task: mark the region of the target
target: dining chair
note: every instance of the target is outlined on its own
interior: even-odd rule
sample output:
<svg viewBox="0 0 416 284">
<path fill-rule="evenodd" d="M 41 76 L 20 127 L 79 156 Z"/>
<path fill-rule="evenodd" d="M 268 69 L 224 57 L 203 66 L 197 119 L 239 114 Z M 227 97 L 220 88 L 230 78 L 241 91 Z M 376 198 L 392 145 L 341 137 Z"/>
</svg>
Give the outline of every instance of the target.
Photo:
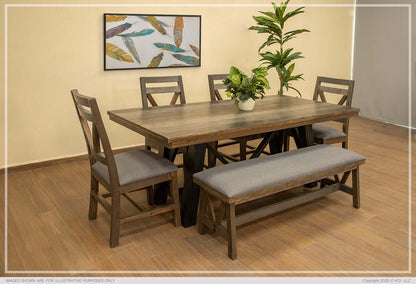
<svg viewBox="0 0 416 284">
<path fill-rule="evenodd" d="M 245 160 L 247 159 L 247 154 L 253 153 L 256 148 L 246 143 L 249 141 L 258 139 L 263 138 L 262 134 L 259 135 L 254 135 L 235 138 L 226 141 L 221 143 L 218 141 L 210 143 L 210 147 L 220 155 L 228 160 L 235 162 Z M 227 88 L 222 81 L 227 78 L 229 74 L 208 74 L 208 79 L 210 95 L 211 102 L 220 101 L 224 99 L 219 91 Z M 218 151 L 218 148 L 226 147 L 227 146 L 234 145 L 239 144 L 240 148 L 238 153 L 230 154 Z M 212 153 L 208 152 L 209 154 L 208 161 L 209 159 L 209 167 L 215 166 L 217 160 L 213 157 Z"/>
<path fill-rule="evenodd" d="M 210 96 L 211 102 L 223 100 L 223 98 L 221 95 L 219 90 L 226 89 L 226 87 L 223 82 L 229 75 L 230 74 L 209 74 L 208 77 Z"/>
<path fill-rule="evenodd" d="M 337 105 L 343 105 L 351 107 L 353 94 L 354 85 L 355 81 L 353 80 L 331 78 L 318 76 L 316 82 L 313 100 L 327 102 L 327 97 L 331 96 L 340 98 Z M 319 124 L 313 124 L 312 126 L 314 142 L 320 144 L 332 144 L 341 142 L 343 148 L 348 149 L 348 141 L 349 118 L 334 120 L 340 124 L 340 129 Z"/>
<path fill-rule="evenodd" d="M 150 102 L 152 107 L 159 106 L 153 96 L 156 94 L 173 94 L 169 104 L 171 105 L 175 105 L 179 97 L 181 105 L 186 103 L 184 90 L 182 76 L 178 76 L 173 76 L 151 77 L 140 77 L 141 92 L 143 108 L 149 108 L 148 102 Z M 158 84 L 160 86 L 154 86 Z"/>
<path fill-rule="evenodd" d="M 143 109 L 150 109 L 148 108 L 159 106 L 155 99 L 154 95 L 166 96 L 170 95 L 172 96 L 170 100 L 169 105 L 175 105 L 179 97 L 179 104 L 185 104 L 186 102 L 184 89 L 183 84 L 182 76 L 177 76 L 148 77 L 140 77 L 141 94 L 142 104 Z M 146 137 L 145 144 L 147 149 L 156 148 L 159 152 L 163 151 L 163 147 L 151 140 Z"/>
<path fill-rule="evenodd" d="M 337 105 L 343 105 L 351 107 L 355 80 L 340 79 L 318 76 L 316 82 L 313 98 L 313 100 L 318 101 L 327 102 L 327 96 L 337 97 L 340 98 Z M 348 149 L 348 140 L 349 118 L 344 119 L 334 120 L 336 122 L 340 124 L 340 129 L 320 124 L 313 124 L 312 127 L 314 144 L 327 144 L 342 143 L 342 148 Z M 284 144 L 284 150 L 289 151 L 289 142 L 290 136 L 295 136 L 297 131 L 296 129 L 289 129 L 286 133 Z"/>
<path fill-rule="evenodd" d="M 97 219 L 97 206 L 99 202 L 111 216 L 110 231 L 110 247 L 115 247 L 119 245 L 120 224 L 155 215 L 173 211 L 173 222 L 175 226 L 181 225 L 179 199 L 177 179 L 177 167 L 166 159 L 150 151 L 144 150 L 133 150 L 117 154 L 113 154 L 97 103 L 95 98 L 82 95 L 75 88 L 71 93 L 86 141 L 90 165 L 90 187 L 89 220 Z M 162 182 L 169 182 L 171 197 L 170 202 L 162 206 L 147 206 L 135 200 L 131 193 Z M 139 211 L 130 216 L 121 216 L 121 195 Z M 105 193 L 99 193 L 99 183 L 106 189 Z M 111 202 L 107 202 L 106 198 L 111 198 Z"/>
</svg>

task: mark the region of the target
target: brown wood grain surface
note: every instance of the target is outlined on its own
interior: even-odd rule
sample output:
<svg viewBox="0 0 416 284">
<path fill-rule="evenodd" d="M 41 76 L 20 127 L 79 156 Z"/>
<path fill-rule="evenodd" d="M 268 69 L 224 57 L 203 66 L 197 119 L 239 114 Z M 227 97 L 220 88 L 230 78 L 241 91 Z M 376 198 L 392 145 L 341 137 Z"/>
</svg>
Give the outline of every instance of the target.
<svg viewBox="0 0 416 284">
<path fill-rule="evenodd" d="M 257 100 L 254 110 L 249 112 L 240 111 L 233 107 L 233 102 L 228 100 L 211 103 L 205 102 L 182 105 L 155 107 L 151 109 L 146 109 L 137 108 L 107 111 L 110 119 L 169 148 L 181 147 L 232 138 L 268 132 L 326 121 L 350 117 L 358 115 L 360 109 L 293 97 L 266 96 L 263 100 Z"/>
</svg>

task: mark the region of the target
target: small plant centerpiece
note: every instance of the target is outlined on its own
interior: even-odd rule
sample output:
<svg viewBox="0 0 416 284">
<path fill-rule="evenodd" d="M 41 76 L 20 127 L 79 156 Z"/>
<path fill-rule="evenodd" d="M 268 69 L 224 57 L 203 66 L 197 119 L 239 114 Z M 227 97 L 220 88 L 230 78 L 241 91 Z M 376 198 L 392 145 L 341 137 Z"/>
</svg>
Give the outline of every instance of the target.
<svg viewBox="0 0 416 284">
<path fill-rule="evenodd" d="M 284 30 L 285 25 L 288 20 L 296 15 L 304 12 L 304 6 L 289 12 L 285 11 L 290 0 L 288 0 L 284 3 L 282 2 L 279 6 L 272 2 L 274 12 L 264 12 L 258 11 L 265 16 L 252 16 L 258 25 L 252 26 L 248 30 L 254 30 L 258 33 L 263 33 L 268 35 L 267 39 L 260 47 L 258 51 L 261 57 L 260 61 L 263 61 L 263 64 L 268 64 L 267 69 L 275 68 L 278 74 L 280 81 L 280 87 L 277 95 L 283 95 L 283 88 L 285 87 L 287 91 L 291 89 L 295 90 L 301 97 L 301 92 L 292 86 L 292 82 L 301 79 L 303 74 L 294 75 L 295 62 L 292 61 L 303 57 L 301 52 L 294 52 L 292 48 L 285 48 L 284 45 L 289 41 L 298 35 L 305 32 L 310 32 L 306 29 L 300 29 L 288 31 Z M 277 44 L 278 48 L 275 52 L 267 51 L 262 53 L 261 51 L 263 48 Z"/>
<path fill-rule="evenodd" d="M 266 67 L 260 67 L 252 69 L 252 73 L 251 78 L 235 67 L 233 65 L 230 69 L 229 75 L 223 82 L 226 87 L 226 95 L 234 100 L 234 104 L 240 108 L 240 110 L 252 110 L 256 99 L 261 99 L 264 97 L 265 89 L 270 89 L 268 80 L 266 78 L 268 71 Z"/>
</svg>

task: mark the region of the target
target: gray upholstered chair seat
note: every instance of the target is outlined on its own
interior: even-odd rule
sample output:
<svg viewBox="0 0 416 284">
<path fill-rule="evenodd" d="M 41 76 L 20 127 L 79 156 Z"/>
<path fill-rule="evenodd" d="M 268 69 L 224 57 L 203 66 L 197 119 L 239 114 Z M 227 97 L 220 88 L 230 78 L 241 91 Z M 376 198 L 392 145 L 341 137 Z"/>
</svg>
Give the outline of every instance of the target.
<svg viewBox="0 0 416 284">
<path fill-rule="evenodd" d="M 345 133 L 338 129 L 331 127 L 322 125 L 314 124 L 312 126 L 313 133 L 313 137 L 316 138 L 326 140 L 343 137 L 346 137 L 347 135 Z"/>
<path fill-rule="evenodd" d="M 312 175 L 327 170 L 342 166 L 346 164 L 366 160 L 363 156 L 339 147 L 328 145 L 317 145 L 309 147 L 303 148 L 296 150 L 245 161 L 214 167 L 195 174 L 194 177 L 201 181 L 211 188 L 230 198 L 246 194 L 251 192 L 297 179 L 302 177 Z"/>
<path fill-rule="evenodd" d="M 119 178 L 119 184 L 124 185 L 138 181 L 177 171 L 177 167 L 172 163 L 166 159 L 160 157 L 151 151 L 141 150 L 135 150 L 114 155 L 114 156 Z M 107 166 L 97 161 L 91 168 L 104 179 L 108 184 L 110 181 Z"/>
</svg>

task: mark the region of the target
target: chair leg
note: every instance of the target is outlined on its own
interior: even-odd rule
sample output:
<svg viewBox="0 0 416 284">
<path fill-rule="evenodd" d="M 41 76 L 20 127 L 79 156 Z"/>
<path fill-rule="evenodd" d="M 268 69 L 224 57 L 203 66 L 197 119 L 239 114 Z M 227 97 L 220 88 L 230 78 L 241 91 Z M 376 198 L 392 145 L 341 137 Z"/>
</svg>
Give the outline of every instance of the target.
<svg viewBox="0 0 416 284">
<path fill-rule="evenodd" d="M 146 188 L 147 198 L 147 204 L 150 205 L 154 205 L 154 199 L 155 191 L 154 186 L 150 186 Z"/>
<path fill-rule="evenodd" d="M 348 140 L 344 141 L 342 143 L 342 148 L 347 149 L 348 149 Z"/>
<path fill-rule="evenodd" d="M 228 255 L 233 261 L 237 258 L 236 237 L 236 225 L 235 208 L 235 204 L 231 204 L 227 203 L 226 206 L 227 231 L 228 249 Z"/>
<path fill-rule="evenodd" d="M 203 221 L 205 217 L 207 205 L 208 203 L 207 201 L 208 197 L 206 191 L 201 188 L 200 192 L 199 203 L 199 209 L 197 219 L 198 232 L 201 234 L 204 234 L 205 232 L 205 226 Z"/>
<path fill-rule="evenodd" d="M 173 216 L 174 218 L 174 223 L 175 227 L 177 227 L 181 225 L 180 205 L 179 194 L 178 190 L 177 173 L 175 172 L 173 173 L 172 174 L 172 178 L 170 181 L 170 192 L 174 208 Z"/>
<path fill-rule="evenodd" d="M 98 202 L 95 196 L 98 195 L 98 191 L 99 187 L 98 181 L 91 175 L 90 188 L 90 195 L 89 214 L 89 220 L 91 220 L 96 219 L 97 215 L 97 206 Z"/>
<path fill-rule="evenodd" d="M 149 145 L 150 143 L 149 144 L 148 139 L 145 139 L 145 146 L 146 150 L 151 151 L 151 145 Z"/>
<path fill-rule="evenodd" d="M 244 139 L 240 141 L 240 161 L 246 160 L 247 150 L 247 140 Z"/>
<path fill-rule="evenodd" d="M 112 205 L 111 212 L 111 218 L 110 237 L 110 247 L 115 247 L 119 245 L 120 224 L 120 193 L 118 192 L 116 193 L 112 193 L 111 201 Z"/>
<path fill-rule="evenodd" d="M 352 171 L 352 186 L 353 204 L 354 208 L 360 209 L 360 191 L 359 172 L 359 167 L 358 167 Z"/>
</svg>

